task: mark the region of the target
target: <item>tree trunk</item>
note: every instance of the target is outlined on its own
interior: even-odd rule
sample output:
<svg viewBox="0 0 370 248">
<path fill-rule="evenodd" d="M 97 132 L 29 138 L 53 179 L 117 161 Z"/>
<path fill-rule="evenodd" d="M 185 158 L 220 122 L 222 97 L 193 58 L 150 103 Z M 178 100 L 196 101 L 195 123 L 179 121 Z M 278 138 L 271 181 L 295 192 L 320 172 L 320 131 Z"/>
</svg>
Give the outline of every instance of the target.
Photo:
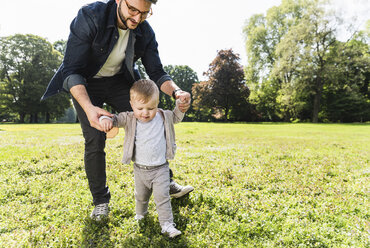
<svg viewBox="0 0 370 248">
<path fill-rule="evenodd" d="M 290 122 L 291 116 L 290 117 L 290 113 L 287 107 L 286 109 L 285 107 L 284 112 L 284 118 L 283 116 L 284 122 Z"/>
<path fill-rule="evenodd" d="M 316 81 L 316 94 L 314 95 L 313 112 L 312 122 L 314 123 L 318 123 L 318 115 L 320 108 L 320 104 L 322 95 L 323 87 L 323 83 L 321 77 L 318 77 Z"/>
<path fill-rule="evenodd" d="M 229 110 L 228 106 L 225 110 L 225 121 L 228 122 L 229 120 L 228 116 Z"/>
<path fill-rule="evenodd" d="M 29 123 L 38 123 L 38 113 L 33 113 L 35 114 L 30 114 L 30 118 Z"/>
<path fill-rule="evenodd" d="M 45 123 L 50 123 L 50 113 L 48 112 L 46 112 L 45 119 Z"/>
<path fill-rule="evenodd" d="M 24 123 L 25 115 L 24 113 L 19 113 L 20 118 L 19 122 L 22 123 Z"/>
</svg>

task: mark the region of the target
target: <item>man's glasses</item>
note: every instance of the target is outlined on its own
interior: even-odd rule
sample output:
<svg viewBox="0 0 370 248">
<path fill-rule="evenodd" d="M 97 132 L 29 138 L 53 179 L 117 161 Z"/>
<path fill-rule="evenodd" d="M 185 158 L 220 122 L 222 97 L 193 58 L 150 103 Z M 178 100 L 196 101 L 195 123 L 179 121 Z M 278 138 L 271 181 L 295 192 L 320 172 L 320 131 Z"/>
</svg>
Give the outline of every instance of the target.
<svg viewBox="0 0 370 248">
<path fill-rule="evenodd" d="M 149 11 L 145 11 L 143 12 L 128 4 L 126 0 L 125 1 L 126 5 L 128 9 L 129 14 L 133 16 L 135 16 L 139 14 L 141 14 L 141 19 L 146 19 L 150 17 L 153 13 L 151 7 Z"/>
</svg>

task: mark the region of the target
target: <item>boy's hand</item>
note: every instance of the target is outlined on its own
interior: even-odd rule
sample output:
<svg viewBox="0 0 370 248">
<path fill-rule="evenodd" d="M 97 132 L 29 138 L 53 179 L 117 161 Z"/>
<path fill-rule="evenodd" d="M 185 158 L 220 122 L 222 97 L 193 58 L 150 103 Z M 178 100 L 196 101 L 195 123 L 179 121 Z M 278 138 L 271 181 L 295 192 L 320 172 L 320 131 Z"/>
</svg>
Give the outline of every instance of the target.
<svg viewBox="0 0 370 248">
<path fill-rule="evenodd" d="M 103 116 L 99 118 L 99 122 L 101 127 L 102 127 L 102 131 L 106 132 L 106 133 L 110 131 L 113 127 L 113 120 L 111 118 L 104 116 Z"/>
<path fill-rule="evenodd" d="M 113 120 L 109 117 L 105 116 L 101 116 L 99 119 L 100 126 L 102 127 L 102 131 L 106 132 L 106 137 L 110 139 L 110 138 L 114 138 L 118 133 L 119 131 L 118 127 L 113 127 Z"/>
<path fill-rule="evenodd" d="M 191 99 L 190 94 L 187 92 L 179 90 L 181 91 L 177 92 L 176 91 L 175 97 L 176 95 L 176 104 L 177 104 L 181 112 L 185 113 L 190 107 Z M 178 101 L 179 99 L 179 102 L 177 102 Z"/>
</svg>

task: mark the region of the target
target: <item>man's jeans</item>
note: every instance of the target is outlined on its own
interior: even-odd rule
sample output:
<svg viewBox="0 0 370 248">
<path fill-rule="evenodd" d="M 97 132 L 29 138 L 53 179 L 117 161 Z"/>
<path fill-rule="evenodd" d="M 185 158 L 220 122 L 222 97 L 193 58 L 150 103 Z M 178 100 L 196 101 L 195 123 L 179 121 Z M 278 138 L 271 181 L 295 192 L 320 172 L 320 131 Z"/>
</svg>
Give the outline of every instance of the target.
<svg viewBox="0 0 370 248">
<path fill-rule="evenodd" d="M 108 186 L 106 184 L 106 169 L 105 152 L 104 152 L 106 136 L 105 132 L 100 131 L 90 126 L 88 119 L 84 111 L 75 99 L 72 98 L 74 106 L 76 110 L 82 130 L 85 141 L 84 161 L 86 174 L 88 179 L 89 187 L 93 197 L 94 206 L 103 203 L 108 203 L 111 197 Z M 116 112 L 133 111 L 129 103 L 129 90 L 131 86 L 127 84 L 123 74 L 119 74 L 112 77 L 108 77 L 97 79 L 93 78 L 88 80 L 87 91 L 91 101 L 94 106 L 102 107 L 104 103 L 105 103 L 112 107 Z M 172 179 L 172 171 L 170 171 L 170 176 Z"/>
</svg>

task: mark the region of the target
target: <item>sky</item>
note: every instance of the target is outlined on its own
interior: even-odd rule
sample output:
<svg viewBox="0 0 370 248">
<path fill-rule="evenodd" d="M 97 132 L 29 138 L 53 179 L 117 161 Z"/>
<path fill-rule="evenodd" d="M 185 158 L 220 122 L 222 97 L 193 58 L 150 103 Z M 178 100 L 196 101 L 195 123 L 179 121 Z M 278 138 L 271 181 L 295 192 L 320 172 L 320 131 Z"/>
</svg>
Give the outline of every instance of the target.
<svg viewBox="0 0 370 248">
<path fill-rule="evenodd" d="M 270 7 L 280 5 L 282 0 L 158 0 L 157 4 L 152 6 L 154 14 L 148 20 L 155 32 L 159 46 L 158 48 L 163 65 L 187 65 L 196 72 L 200 80 L 204 79 L 203 73 L 208 70 L 210 64 L 217 55 L 217 51 L 224 49 L 231 49 L 240 56 L 242 65 L 247 65 L 247 59 L 245 49 L 245 41 L 242 30 L 246 20 L 255 14 L 265 14 Z M 38 35 L 52 42 L 62 39 L 67 40 L 69 32 L 69 26 L 81 6 L 94 1 L 92 0 L 65 0 L 61 1 L 51 0 L 0 0 L 0 36 L 6 36 L 18 33 Z M 339 11 L 349 20 L 354 20 L 357 26 L 363 25 L 370 12 L 370 0 L 332 0 Z"/>
</svg>

